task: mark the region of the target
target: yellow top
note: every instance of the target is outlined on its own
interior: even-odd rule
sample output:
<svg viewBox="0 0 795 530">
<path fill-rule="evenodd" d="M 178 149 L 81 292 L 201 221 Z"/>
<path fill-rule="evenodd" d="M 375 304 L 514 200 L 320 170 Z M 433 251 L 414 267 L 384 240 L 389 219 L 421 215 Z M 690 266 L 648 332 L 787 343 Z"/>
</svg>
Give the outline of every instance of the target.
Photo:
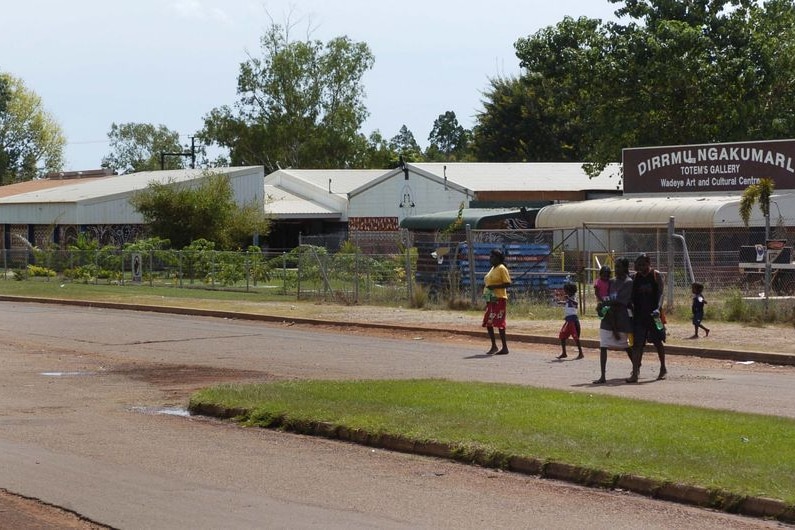
<svg viewBox="0 0 795 530">
<path fill-rule="evenodd" d="M 498 288 L 493 288 L 492 286 L 497 285 L 508 284 L 512 282 L 507 268 L 503 263 L 496 266 L 493 266 L 485 276 L 485 287 L 493 289 L 495 299 L 496 298 L 501 298 L 506 299 L 508 298 L 506 289 L 504 287 Z"/>
</svg>

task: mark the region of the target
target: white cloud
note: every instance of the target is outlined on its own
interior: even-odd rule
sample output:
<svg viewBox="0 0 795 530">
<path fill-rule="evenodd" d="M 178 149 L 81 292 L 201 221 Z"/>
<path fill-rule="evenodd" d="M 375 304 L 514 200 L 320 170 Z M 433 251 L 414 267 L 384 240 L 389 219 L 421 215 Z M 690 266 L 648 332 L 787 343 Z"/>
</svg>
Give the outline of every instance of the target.
<svg viewBox="0 0 795 530">
<path fill-rule="evenodd" d="M 177 0 L 171 4 L 171 9 L 180 17 L 197 20 L 225 23 L 229 23 L 231 20 L 227 13 L 220 7 L 208 6 L 199 0 Z"/>
</svg>

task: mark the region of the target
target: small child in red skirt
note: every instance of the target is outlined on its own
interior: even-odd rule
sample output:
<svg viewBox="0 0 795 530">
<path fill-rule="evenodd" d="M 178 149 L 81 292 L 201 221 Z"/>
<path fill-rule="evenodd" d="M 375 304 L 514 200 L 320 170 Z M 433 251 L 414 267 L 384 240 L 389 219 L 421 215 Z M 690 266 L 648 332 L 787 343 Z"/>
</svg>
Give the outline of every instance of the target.
<svg viewBox="0 0 795 530">
<path fill-rule="evenodd" d="M 575 359 L 580 359 L 584 358 L 580 340 L 581 327 L 578 315 L 579 306 L 577 296 L 577 286 L 573 283 L 569 282 L 564 285 L 563 289 L 566 296 L 562 303 L 564 307 L 564 323 L 559 333 L 562 352 L 556 359 L 562 359 L 567 358 L 566 342 L 569 337 L 573 338 L 574 342 L 578 349 L 579 354 Z"/>
</svg>

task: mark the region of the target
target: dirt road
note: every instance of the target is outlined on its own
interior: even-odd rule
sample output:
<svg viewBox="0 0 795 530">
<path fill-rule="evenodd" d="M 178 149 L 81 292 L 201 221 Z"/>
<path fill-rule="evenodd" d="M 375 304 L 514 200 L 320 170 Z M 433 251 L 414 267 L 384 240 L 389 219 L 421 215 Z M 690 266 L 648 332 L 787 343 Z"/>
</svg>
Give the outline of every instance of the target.
<svg viewBox="0 0 795 530">
<path fill-rule="evenodd" d="M 483 356 L 483 340 L 450 333 L 366 334 L 357 328 L 325 329 L 159 314 L 34 304 L 0 303 L 4 316 L 0 329 L 0 403 L 0 488 L 62 507 L 97 523 L 119 528 L 256 528 L 268 527 L 322 528 L 580 528 L 758 528 L 778 525 L 646 499 L 620 492 L 590 490 L 561 483 L 329 441 L 181 416 L 190 391 L 214 382 L 300 378 L 442 377 L 465 380 L 501 381 L 646 398 L 794 417 L 795 390 L 790 383 L 794 369 L 701 360 L 671 359 L 669 381 L 631 385 L 616 384 L 629 371 L 628 361 L 617 356 L 609 361 L 608 374 L 616 383 L 595 388 L 589 383 L 598 369 L 594 351 L 584 361 L 554 362 L 557 347 L 520 345 L 500 359 Z M 656 367 L 650 358 L 647 379 Z"/>
</svg>

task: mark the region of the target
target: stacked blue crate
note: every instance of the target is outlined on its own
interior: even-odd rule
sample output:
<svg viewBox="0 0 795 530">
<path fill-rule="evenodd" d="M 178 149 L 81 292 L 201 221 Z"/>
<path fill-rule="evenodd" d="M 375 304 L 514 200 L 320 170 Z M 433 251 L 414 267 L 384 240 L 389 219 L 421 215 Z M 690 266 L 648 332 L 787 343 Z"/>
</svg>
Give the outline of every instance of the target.
<svg viewBox="0 0 795 530">
<path fill-rule="evenodd" d="M 551 249 L 549 245 L 532 243 L 525 244 L 515 243 L 500 245 L 492 243 L 473 243 L 476 287 L 482 288 L 485 274 L 491 269 L 490 258 L 491 249 L 500 248 L 505 253 L 505 263 L 511 274 L 514 289 L 533 290 L 562 288 L 566 278 L 556 276 L 538 275 L 547 271 L 547 264 Z M 470 284 L 468 246 L 462 243 L 455 261 L 461 273 L 461 285 L 468 288 Z"/>
</svg>

